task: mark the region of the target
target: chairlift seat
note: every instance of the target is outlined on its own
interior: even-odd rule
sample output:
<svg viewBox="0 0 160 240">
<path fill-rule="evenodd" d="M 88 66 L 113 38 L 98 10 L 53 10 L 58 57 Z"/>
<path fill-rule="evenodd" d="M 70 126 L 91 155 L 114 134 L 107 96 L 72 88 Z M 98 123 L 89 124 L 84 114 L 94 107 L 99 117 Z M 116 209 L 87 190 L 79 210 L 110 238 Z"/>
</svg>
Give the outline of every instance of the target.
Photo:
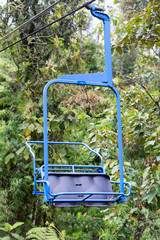
<svg viewBox="0 0 160 240">
<path fill-rule="evenodd" d="M 43 141 L 29 141 L 25 143 L 33 157 L 34 183 L 34 189 L 33 194 L 40 194 L 44 195 L 43 201 L 48 202 L 58 207 L 74 207 L 80 206 L 82 202 L 86 207 L 97 206 L 105 206 L 115 202 L 124 202 L 131 193 L 131 187 L 130 183 L 124 182 L 123 169 L 123 158 L 122 139 L 121 120 L 120 97 L 118 90 L 113 86 L 112 77 L 111 43 L 110 42 L 110 19 L 108 15 L 96 10 L 94 4 L 92 4 L 91 14 L 104 22 L 105 62 L 105 71 L 98 73 L 77 74 L 67 75 L 61 75 L 56 79 L 49 81 L 44 88 L 43 93 Z M 50 85 L 54 84 L 54 83 L 92 86 L 105 87 L 112 89 L 116 96 L 117 110 L 117 119 L 119 163 L 119 181 L 110 181 L 109 176 L 105 174 L 105 171 L 102 157 L 98 152 L 94 151 L 84 143 L 70 142 L 52 142 L 48 141 L 47 93 Z M 60 144 L 69 145 L 80 145 L 86 147 L 91 152 L 97 155 L 101 162 L 101 166 L 81 166 L 67 165 L 65 166 L 49 165 L 48 144 L 56 145 L 62 145 Z M 38 169 L 36 166 L 36 157 L 29 144 L 43 144 L 44 152 L 44 165 Z M 111 184 L 116 184 L 119 188 L 118 192 L 113 192 Z M 43 191 L 37 190 L 37 184 L 43 184 Z M 125 194 L 124 185 L 128 185 L 129 194 Z"/>
<path fill-rule="evenodd" d="M 53 205 L 57 207 L 76 207 L 81 206 L 81 202 L 83 202 L 84 206 L 89 207 L 96 206 L 102 206 L 100 207 L 106 206 L 110 204 L 110 202 L 106 202 L 107 199 L 110 199 L 114 196 L 110 195 L 98 194 L 96 193 L 101 193 L 111 192 L 112 194 L 112 189 L 110 180 L 109 176 L 103 173 L 50 173 L 48 177 L 50 188 L 50 193 L 55 196 L 56 194 L 56 196 L 53 201 Z M 92 195 L 88 193 L 93 193 L 93 195 Z"/>
</svg>

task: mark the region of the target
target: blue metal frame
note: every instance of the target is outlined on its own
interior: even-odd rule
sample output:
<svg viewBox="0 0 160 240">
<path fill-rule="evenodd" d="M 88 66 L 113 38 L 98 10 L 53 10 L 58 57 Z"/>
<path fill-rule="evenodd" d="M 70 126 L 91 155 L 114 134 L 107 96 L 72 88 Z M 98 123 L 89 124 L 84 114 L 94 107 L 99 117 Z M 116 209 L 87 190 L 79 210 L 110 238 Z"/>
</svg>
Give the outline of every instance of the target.
<svg viewBox="0 0 160 240">
<path fill-rule="evenodd" d="M 121 200 L 121 202 L 126 201 L 126 197 L 130 195 L 131 191 L 131 184 L 124 182 L 123 169 L 123 161 L 122 140 L 121 119 L 120 96 L 118 90 L 113 86 L 112 79 L 112 63 L 111 54 L 110 31 L 110 19 L 108 15 L 101 12 L 96 11 L 93 3 L 91 11 L 93 16 L 103 21 L 104 27 L 104 32 L 105 54 L 105 70 L 103 73 L 99 73 L 79 74 L 58 76 L 58 79 L 52 80 L 45 85 L 43 92 L 43 122 L 44 140 L 43 142 L 37 141 L 29 141 L 26 143 L 33 157 L 34 179 L 34 194 L 44 194 L 44 201 L 56 201 L 60 202 L 65 200 L 56 199 L 57 196 L 62 195 L 75 195 L 81 193 L 60 193 L 57 195 L 52 195 L 50 192 L 48 178 L 48 174 L 50 170 L 53 171 L 53 169 L 57 168 L 57 171 L 63 171 L 62 168 L 63 167 L 65 172 L 70 170 L 74 173 L 76 168 L 81 168 L 82 171 L 88 171 L 87 168 L 92 172 L 95 168 L 97 172 L 99 168 L 101 173 L 105 173 L 103 166 L 103 160 L 101 156 L 90 148 L 84 143 L 52 142 L 48 142 L 47 115 L 47 95 L 48 89 L 52 84 L 59 83 L 66 84 L 87 85 L 105 87 L 112 89 L 116 96 L 117 110 L 118 141 L 119 157 L 119 162 L 120 182 L 110 182 L 120 185 L 120 193 L 82 193 L 85 197 L 82 201 L 94 201 L 96 200 L 87 199 L 94 194 L 95 195 L 109 195 L 109 194 L 117 196 L 117 197 L 111 200 L 100 200 L 105 201 L 113 202 Z M 101 162 L 101 166 L 70 166 L 68 165 L 64 166 L 48 165 L 48 144 L 59 144 L 82 145 L 88 148 L 92 152 L 96 154 L 100 158 Z M 39 169 L 36 168 L 36 163 L 35 156 L 31 149 L 30 145 L 31 143 L 42 144 L 44 145 L 44 165 Z M 36 183 L 42 183 L 44 187 L 44 192 L 38 192 L 36 189 Z M 125 195 L 124 188 L 125 184 L 129 186 L 129 193 Z M 37 174 L 41 173 L 42 179 L 36 179 Z"/>
</svg>

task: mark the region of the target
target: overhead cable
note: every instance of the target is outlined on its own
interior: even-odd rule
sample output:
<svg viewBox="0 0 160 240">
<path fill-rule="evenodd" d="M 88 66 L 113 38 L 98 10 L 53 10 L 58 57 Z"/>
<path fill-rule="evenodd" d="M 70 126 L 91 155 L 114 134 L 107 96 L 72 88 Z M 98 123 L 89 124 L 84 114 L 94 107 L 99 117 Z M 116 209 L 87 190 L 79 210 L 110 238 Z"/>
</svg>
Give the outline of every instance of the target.
<svg viewBox="0 0 160 240">
<path fill-rule="evenodd" d="M 68 16 L 73 14 L 74 13 L 85 7 L 89 4 L 90 4 L 94 1 L 96 0 L 92 0 L 87 2 L 86 2 L 81 5 L 75 9 L 61 17 L 42 27 L 38 29 L 24 37 L 16 41 L 4 48 L 0 50 L 0 52 L 2 52 L 7 49 L 26 39 L 31 36 L 41 31 L 55 23 L 59 22 L 60 21 Z"/>
<path fill-rule="evenodd" d="M 12 34 L 21 29 L 28 24 L 33 21 L 38 17 L 42 15 L 46 12 L 53 8 L 53 7 L 62 1 L 63 0 L 58 0 L 58 1 L 52 4 L 48 7 L 37 14 L 27 21 L 15 29 L 11 32 L 6 35 L 0 39 L 0 41 L 5 40 L 3 39 L 9 38 Z"/>
</svg>

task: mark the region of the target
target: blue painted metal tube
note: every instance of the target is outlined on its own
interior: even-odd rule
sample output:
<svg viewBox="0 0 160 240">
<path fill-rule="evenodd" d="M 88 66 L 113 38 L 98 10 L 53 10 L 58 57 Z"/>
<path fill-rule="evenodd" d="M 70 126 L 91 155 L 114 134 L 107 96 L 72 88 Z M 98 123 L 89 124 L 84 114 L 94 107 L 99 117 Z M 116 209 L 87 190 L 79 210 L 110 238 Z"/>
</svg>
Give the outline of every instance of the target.
<svg viewBox="0 0 160 240">
<path fill-rule="evenodd" d="M 50 195 L 52 198 L 53 196 L 52 201 L 59 202 L 95 202 L 95 199 L 87 199 L 94 195 L 105 195 L 118 196 L 113 199 L 98 199 L 99 202 L 115 202 L 119 199 L 120 199 L 125 195 L 121 193 L 112 193 L 108 192 L 104 193 L 105 192 L 99 192 L 97 193 L 93 192 L 89 193 L 89 192 L 84 194 L 84 191 L 83 193 L 79 192 L 77 193 L 61 193 L 57 194 L 53 195 L 55 194 L 50 194 Z M 60 200 L 62 199 L 55 199 L 59 196 L 64 195 L 80 195 L 78 194 L 87 195 L 87 196 L 82 199 L 78 200 L 80 199 L 68 199 L 64 200 L 66 199 Z"/>
<path fill-rule="evenodd" d="M 117 108 L 117 119 L 118 135 L 118 142 L 119 158 L 119 163 L 120 179 L 120 191 L 124 193 L 124 183 L 123 166 L 123 152 L 122 137 L 121 120 L 121 111 L 120 100 L 120 96 L 118 90 L 114 87 L 112 87 L 112 89 L 115 93 L 116 94 Z M 124 200 L 125 202 L 125 199 Z"/>
<path fill-rule="evenodd" d="M 57 144 L 72 145 L 81 145 L 86 147 L 87 149 L 88 147 L 88 150 L 95 154 L 100 158 L 101 162 L 102 169 L 103 167 L 103 159 L 101 155 L 95 151 L 90 148 L 87 144 L 78 142 L 50 142 L 49 140 L 48 144 Z M 30 145 L 29 147 L 29 143 L 44 144 L 44 141 L 27 141 L 26 144 L 27 146 L 33 154 L 32 155 L 34 154 L 32 151 Z M 35 159 L 35 154 L 34 156 Z"/>
<path fill-rule="evenodd" d="M 86 168 L 86 166 L 76 165 L 57 165 L 59 166 L 55 165 L 49 165 L 48 168 L 49 166 L 49 170 L 50 172 L 57 171 L 69 171 L 67 172 L 71 171 L 69 172 L 73 171 L 71 172 L 81 171 L 85 171 L 85 170 L 89 172 L 89 171 L 92 172 L 97 172 L 97 169 L 100 169 L 103 171 L 99 173 L 106 173 L 103 170 L 104 169 L 100 166 L 96 166 L 92 165 L 93 166 L 88 165 Z M 58 168 L 55 167 L 60 167 Z M 62 168 L 64 169 L 61 169 Z"/>
<path fill-rule="evenodd" d="M 77 172 L 81 172 L 85 170 L 86 169 L 79 169 L 75 170 L 74 167 L 74 165 L 72 165 L 72 169 L 58 169 L 53 169 L 52 172 L 49 168 L 49 173 L 53 173 L 54 171 L 61 172 L 67 172 L 65 171 L 71 172 L 71 170 L 72 170 L 73 173 Z M 96 172 L 97 174 L 97 170 L 90 170 L 88 169 L 85 171 L 90 172 Z M 102 171 L 101 173 L 103 173 Z"/>
<path fill-rule="evenodd" d="M 36 193 L 33 192 L 32 194 L 40 195 L 44 195 L 44 190 L 43 192 L 41 191 L 36 191 Z"/>
<path fill-rule="evenodd" d="M 124 194 L 125 198 L 126 197 L 130 196 L 132 188 L 131 184 L 128 182 L 124 182 L 124 184 L 129 186 L 129 193 L 128 194 Z M 111 181 L 111 183 L 120 184 L 120 182 L 115 181 Z"/>
<path fill-rule="evenodd" d="M 72 166 L 74 166 L 74 168 L 97 168 L 102 166 L 94 165 L 49 165 L 49 167 L 70 167 L 71 170 Z M 44 166 L 44 165 L 43 164 L 43 166 Z"/>
<path fill-rule="evenodd" d="M 103 22 L 104 24 L 104 36 L 105 40 L 104 38 L 105 44 L 105 70 L 107 78 L 107 82 L 112 86 L 112 65 L 111 50 L 110 34 L 110 19 L 107 20 L 109 21 L 105 21 Z"/>
<path fill-rule="evenodd" d="M 115 203 L 116 201 L 121 199 L 121 196 L 117 196 L 116 198 L 112 199 L 98 199 L 98 201 L 93 199 L 85 199 L 87 200 L 80 199 L 82 200 L 75 199 L 77 200 L 69 199 L 66 200 L 62 199 L 64 200 L 58 199 L 49 199 L 51 203 L 52 202 L 64 202 L 62 203 L 67 202 L 67 203 L 70 202 L 96 202 L 94 201 L 99 202 L 105 202 L 103 203 L 107 202 L 111 203 L 109 202 Z"/>
<path fill-rule="evenodd" d="M 43 130 L 44 146 L 44 157 L 45 173 L 45 180 L 48 181 L 48 136 L 47 121 L 47 89 L 48 91 L 49 84 L 46 84 L 45 88 L 44 86 L 43 95 Z"/>
<path fill-rule="evenodd" d="M 39 183 L 43 184 L 44 192 L 44 197 L 43 201 L 49 201 L 49 200 L 50 186 L 48 181 L 46 180 L 37 180 L 37 183 Z"/>
<path fill-rule="evenodd" d="M 103 21 L 104 29 L 104 39 L 105 57 L 105 73 L 106 81 L 111 87 L 113 85 L 112 80 L 112 64 L 111 49 L 110 32 L 110 18 L 107 14 L 100 12 L 97 11 L 96 12 L 94 2 L 92 5 L 91 14 L 99 19 Z"/>
<path fill-rule="evenodd" d="M 95 195 L 112 195 L 110 196 L 115 195 L 120 195 L 124 196 L 124 193 L 119 192 L 121 193 L 115 192 L 84 192 L 86 193 L 82 192 L 60 192 L 62 193 L 54 194 L 49 194 L 54 197 L 54 196 L 58 197 L 56 196 L 65 195 L 90 195 L 88 194 Z"/>
</svg>

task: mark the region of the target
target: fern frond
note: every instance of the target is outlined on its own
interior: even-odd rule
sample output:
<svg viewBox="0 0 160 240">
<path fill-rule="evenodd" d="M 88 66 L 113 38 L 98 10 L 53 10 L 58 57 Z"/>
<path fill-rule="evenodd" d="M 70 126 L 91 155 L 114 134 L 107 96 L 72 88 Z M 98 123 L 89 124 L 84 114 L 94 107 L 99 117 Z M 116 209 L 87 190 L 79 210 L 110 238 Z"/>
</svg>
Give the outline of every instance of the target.
<svg viewBox="0 0 160 240">
<path fill-rule="evenodd" d="M 59 240 L 56 233 L 55 229 L 54 229 L 50 227 L 38 227 L 34 228 L 28 231 L 26 238 L 26 240 Z"/>
<path fill-rule="evenodd" d="M 46 233 L 46 240 L 58 240 L 57 233 L 56 235 L 55 229 L 54 229 L 50 227 L 48 227 Z"/>
</svg>

